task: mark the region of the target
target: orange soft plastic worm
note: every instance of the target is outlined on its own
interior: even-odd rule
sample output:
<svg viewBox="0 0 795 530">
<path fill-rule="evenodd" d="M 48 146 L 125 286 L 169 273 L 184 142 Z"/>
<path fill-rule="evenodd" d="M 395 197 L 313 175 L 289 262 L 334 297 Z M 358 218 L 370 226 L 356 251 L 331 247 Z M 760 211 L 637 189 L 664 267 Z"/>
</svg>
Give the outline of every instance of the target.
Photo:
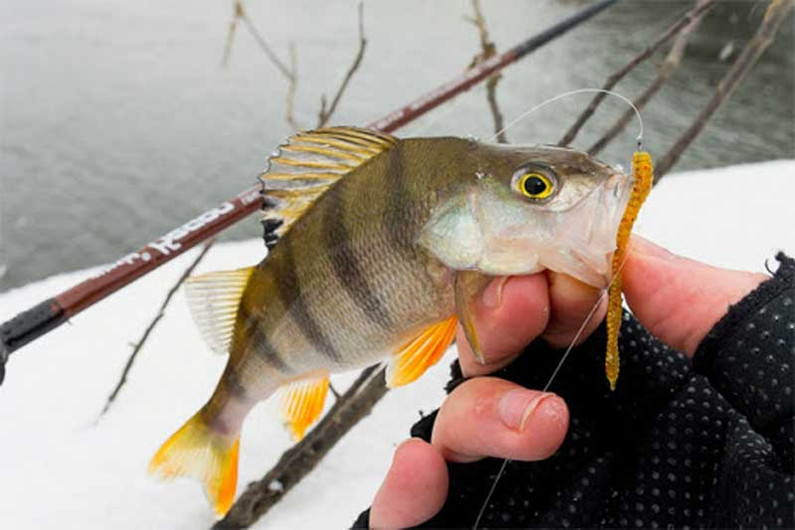
<svg viewBox="0 0 795 530">
<path fill-rule="evenodd" d="M 622 316 L 622 287 L 620 271 L 626 258 L 631 231 L 640 209 L 651 189 L 653 181 L 653 167 L 650 153 L 639 151 L 633 154 L 633 186 L 630 198 L 618 228 L 616 248 L 612 262 L 612 268 L 613 280 L 609 287 L 608 307 L 606 319 L 607 333 L 607 343 L 605 363 L 606 374 L 611 390 L 615 389 L 619 371 L 619 362 L 618 339 Z"/>
</svg>

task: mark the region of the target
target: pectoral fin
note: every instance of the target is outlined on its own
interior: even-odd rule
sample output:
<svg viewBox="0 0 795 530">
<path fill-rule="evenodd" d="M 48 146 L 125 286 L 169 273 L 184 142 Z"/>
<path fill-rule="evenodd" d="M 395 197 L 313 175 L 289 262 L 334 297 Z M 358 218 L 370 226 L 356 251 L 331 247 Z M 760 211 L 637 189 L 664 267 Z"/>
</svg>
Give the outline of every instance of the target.
<svg viewBox="0 0 795 530">
<path fill-rule="evenodd" d="M 453 341 L 458 319 L 454 316 L 431 326 L 406 343 L 393 357 L 387 366 L 386 375 L 386 382 L 388 387 L 392 388 L 405 385 L 419 378 L 427 369 L 438 361 Z"/>
<path fill-rule="evenodd" d="M 472 310 L 472 306 L 492 277 L 473 271 L 457 271 L 455 274 L 454 287 L 456 311 L 461 324 L 472 351 L 478 362 L 482 364 L 486 363 L 478 337 L 474 323 L 474 318 Z"/>
<path fill-rule="evenodd" d="M 280 389 L 280 410 L 284 420 L 296 441 L 301 441 L 308 427 L 314 423 L 322 412 L 329 385 L 329 377 L 327 372 L 322 372 L 311 378 L 303 379 L 289 384 Z"/>
</svg>

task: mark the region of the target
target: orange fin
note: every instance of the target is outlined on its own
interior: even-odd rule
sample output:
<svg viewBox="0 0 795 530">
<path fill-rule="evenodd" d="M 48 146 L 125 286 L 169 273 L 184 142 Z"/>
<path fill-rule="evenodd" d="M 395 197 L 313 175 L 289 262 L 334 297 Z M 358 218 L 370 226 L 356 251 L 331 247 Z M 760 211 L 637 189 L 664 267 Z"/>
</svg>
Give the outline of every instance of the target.
<svg viewBox="0 0 795 530">
<path fill-rule="evenodd" d="M 149 473 L 163 479 L 172 479 L 178 476 L 191 476 L 202 481 L 206 495 L 217 513 L 223 515 L 228 511 L 234 500 L 237 482 L 239 449 L 239 434 L 233 438 L 214 431 L 202 418 L 201 413 L 197 413 L 182 427 L 164 443 L 151 460 L 149 466 Z"/>
<path fill-rule="evenodd" d="M 453 341 L 458 319 L 454 316 L 431 326 L 406 343 L 393 357 L 387 366 L 386 377 L 387 386 L 391 388 L 405 385 L 412 382 L 421 376 L 427 369 L 438 361 Z"/>
<path fill-rule="evenodd" d="M 301 441 L 308 427 L 314 423 L 322 413 L 329 385 L 329 377 L 326 371 L 317 376 L 307 379 L 303 379 L 286 385 L 279 390 L 281 394 L 280 405 L 280 411 L 284 420 L 296 441 Z"/>
</svg>

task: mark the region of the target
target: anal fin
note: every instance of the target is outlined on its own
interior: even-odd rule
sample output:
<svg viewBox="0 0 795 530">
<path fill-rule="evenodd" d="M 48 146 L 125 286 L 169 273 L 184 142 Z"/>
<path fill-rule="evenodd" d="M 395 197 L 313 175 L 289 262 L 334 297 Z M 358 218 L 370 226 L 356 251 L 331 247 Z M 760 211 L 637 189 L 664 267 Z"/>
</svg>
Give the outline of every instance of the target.
<svg viewBox="0 0 795 530">
<path fill-rule="evenodd" d="M 393 357 L 387 366 L 386 377 L 387 386 L 391 388 L 405 385 L 419 378 L 427 369 L 438 361 L 453 341 L 458 320 L 455 315 L 431 326 L 406 343 Z"/>
<path fill-rule="evenodd" d="M 295 441 L 301 441 L 308 427 L 312 425 L 322 413 L 329 385 L 329 372 L 321 372 L 310 378 L 299 380 L 284 386 L 279 391 L 280 395 L 280 412 Z"/>
</svg>

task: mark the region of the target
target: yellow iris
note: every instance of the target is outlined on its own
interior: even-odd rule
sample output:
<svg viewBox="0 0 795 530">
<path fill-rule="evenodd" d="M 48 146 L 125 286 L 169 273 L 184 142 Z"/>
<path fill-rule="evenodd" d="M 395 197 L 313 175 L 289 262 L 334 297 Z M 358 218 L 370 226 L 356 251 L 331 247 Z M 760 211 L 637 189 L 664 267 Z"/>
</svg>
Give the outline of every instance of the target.
<svg viewBox="0 0 795 530">
<path fill-rule="evenodd" d="M 526 197 L 536 200 L 541 200 L 550 196 L 554 190 L 553 182 L 546 176 L 540 173 L 527 173 L 520 178 L 518 185 L 519 191 Z"/>
</svg>

